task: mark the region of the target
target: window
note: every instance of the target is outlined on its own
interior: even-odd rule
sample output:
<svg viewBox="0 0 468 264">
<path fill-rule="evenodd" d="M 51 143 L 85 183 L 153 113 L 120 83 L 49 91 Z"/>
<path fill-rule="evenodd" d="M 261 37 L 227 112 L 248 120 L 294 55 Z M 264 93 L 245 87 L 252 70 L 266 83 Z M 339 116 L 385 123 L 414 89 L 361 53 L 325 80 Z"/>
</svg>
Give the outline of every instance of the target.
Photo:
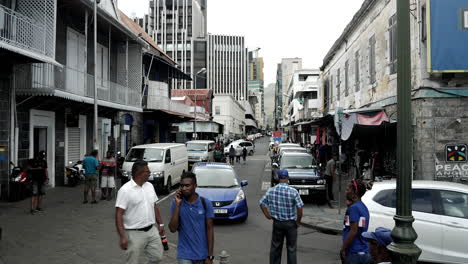
<svg viewBox="0 0 468 264">
<path fill-rule="evenodd" d="M 426 11 L 426 7 L 424 4 L 421 9 L 421 41 L 424 43 L 426 41 L 427 37 L 427 26 Z"/>
<path fill-rule="evenodd" d="M 373 35 L 369 40 L 369 80 L 370 84 L 374 84 L 376 81 L 376 59 L 375 54 L 376 42 L 375 35 Z"/>
<path fill-rule="evenodd" d="M 452 191 L 440 191 L 441 204 L 443 210 L 443 214 L 447 216 L 464 218 L 468 219 L 468 194 L 461 193 Z"/>
<path fill-rule="evenodd" d="M 463 16 L 462 14 L 463 25 L 463 29 L 468 30 L 468 9 L 462 9 L 462 12 Z"/>
<path fill-rule="evenodd" d="M 330 100 L 329 101 L 331 105 L 333 102 L 333 89 L 334 91 L 333 82 L 333 78 L 334 78 L 332 74 L 330 77 L 330 83 L 329 88 L 330 86 L 330 92 L 329 96 Z"/>
<path fill-rule="evenodd" d="M 412 207 L 413 211 L 428 213 L 433 213 L 433 191 L 424 189 L 412 189 Z M 383 190 L 378 193 L 374 196 L 373 200 L 383 206 L 392 208 L 396 208 L 397 199 L 396 198 L 396 189 L 386 189 L 388 190 Z"/>
<path fill-rule="evenodd" d="M 166 163 L 171 163 L 171 152 L 169 148 L 167 151 L 166 149 L 165 162 Z"/>
<path fill-rule="evenodd" d="M 345 64 L 345 96 L 346 98 L 349 94 L 349 78 L 348 80 L 349 74 L 349 61 L 346 61 Z"/>
<path fill-rule="evenodd" d="M 397 72 L 397 24 L 396 15 L 393 15 L 389 20 L 389 54 L 390 60 L 389 64 L 390 68 L 390 74 L 393 74 Z"/>
<path fill-rule="evenodd" d="M 337 100 L 340 100 L 340 69 L 338 69 L 337 72 L 337 85 L 336 83 L 337 89 Z"/>
<path fill-rule="evenodd" d="M 355 90 L 357 93 L 360 89 L 360 75 L 359 64 L 360 56 L 359 51 L 356 51 L 355 54 Z"/>
<path fill-rule="evenodd" d="M 311 99 L 317 99 L 318 98 L 318 94 L 317 91 L 312 91 L 311 95 Z"/>
<path fill-rule="evenodd" d="M 220 115 L 220 106 L 215 106 L 215 115 Z"/>
</svg>

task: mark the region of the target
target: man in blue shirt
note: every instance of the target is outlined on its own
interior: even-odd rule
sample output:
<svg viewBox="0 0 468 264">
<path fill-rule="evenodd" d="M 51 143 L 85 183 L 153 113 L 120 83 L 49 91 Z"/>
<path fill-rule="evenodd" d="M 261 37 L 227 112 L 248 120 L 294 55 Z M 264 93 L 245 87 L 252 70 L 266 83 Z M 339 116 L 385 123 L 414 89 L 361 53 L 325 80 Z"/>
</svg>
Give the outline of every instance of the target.
<svg viewBox="0 0 468 264">
<path fill-rule="evenodd" d="M 213 223 L 214 213 L 211 201 L 199 196 L 195 191 L 197 184 L 196 175 L 190 172 L 187 172 L 182 175 L 180 183 L 180 188 L 176 193 L 175 197 L 171 204 L 171 219 L 169 225 L 170 232 L 179 232 L 178 237 L 177 256 L 178 260 L 178 264 L 212 264 L 214 259 L 213 251 L 214 243 L 214 232 Z"/>
<path fill-rule="evenodd" d="M 97 172 L 100 168 L 100 164 L 97 158 L 98 152 L 97 150 L 93 150 L 90 155 L 86 157 L 83 161 L 83 165 L 85 170 L 85 181 L 84 198 L 83 202 L 84 204 L 88 203 L 88 194 L 89 190 L 91 190 L 92 200 L 91 204 L 95 204 L 97 203 L 96 198 L 96 190 L 98 178 Z"/>
<path fill-rule="evenodd" d="M 346 198 L 350 203 L 345 215 L 343 233 L 342 238 L 343 242 L 340 253 L 343 263 L 350 264 L 366 264 L 371 263 L 371 258 L 369 252 L 369 247 L 367 241 L 362 235 L 362 233 L 367 232 L 369 224 L 369 212 L 365 204 L 361 200 L 361 198 L 367 190 L 365 184 L 360 180 L 352 180 L 346 190 Z"/>
<path fill-rule="evenodd" d="M 287 170 L 280 170 L 278 174 L 279 184 L 274 187 L 270 188 L 260 201 L 260 207 L 266 218 L 270 220 L 273 219 L 273 225 L 272 238 L 270 252 L 270 264 L 280 264 L 281 261 L 284 238 L 286 238 L 287 254 L 287 264 L 297 264 L 297 257 L 296 253 L 297 249 L 297 229 L 301 222 L 304 204 L 297 190 L 288 185 L 289 177 Z"/>
</svg>

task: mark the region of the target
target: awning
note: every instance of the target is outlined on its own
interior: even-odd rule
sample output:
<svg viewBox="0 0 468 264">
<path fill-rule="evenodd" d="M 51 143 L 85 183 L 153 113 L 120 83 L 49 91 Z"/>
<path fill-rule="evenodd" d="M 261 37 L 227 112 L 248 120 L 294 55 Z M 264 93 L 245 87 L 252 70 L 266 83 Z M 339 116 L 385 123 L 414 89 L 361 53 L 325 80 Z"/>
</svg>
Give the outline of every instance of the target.
<svg viewBox="0 0 468 264">
<path fill-rule="evenodd" d="M 246 126 L 250 126 L 253 127 L 258 128 L 254 120 L 250 119 L 245 119 L 245 124 Z"/>
<path fill-rule="evenodd" d="M 183 113 L 180 113 L 168 110 L 159 109 L 155 111 L 161 111 L 168 114 L 176 116 L 186 117 L 189 118 L 193 118 L 193 116 L 192 115 L 188 115 Z"/>
<path fill-rule="evenodd" d="M 338 133 L 341 137 L 342 140 L 348 140 L 352 133 L 355 125 L 370 126 L 378 126 L 385 122 L 389 122 L 389 119 L 385 111 L 381 110 L 374 111 L 367 112 L 351 113 L 345 111 L 341 119 L 341 131 L 339 131 L 339 127 L 336 127 Z"/>
</svg>

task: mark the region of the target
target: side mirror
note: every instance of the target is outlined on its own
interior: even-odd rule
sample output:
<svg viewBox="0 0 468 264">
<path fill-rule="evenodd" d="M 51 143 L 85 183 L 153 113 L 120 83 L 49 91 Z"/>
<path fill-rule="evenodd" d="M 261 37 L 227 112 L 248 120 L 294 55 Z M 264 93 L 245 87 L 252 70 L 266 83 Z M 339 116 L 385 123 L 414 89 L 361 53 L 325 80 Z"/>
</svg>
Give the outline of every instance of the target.
<svg viewBox="0 0 468 264">
<path fill-rule="evenodd" d="M 248 181 L 246 180 L 241 181 L 241 185 L 240 183 L 241 187 L 247 186 L 248 185 Z"/>
<path fill-rule="evenodd" d="M 273 163 L 272 166 L 274 168 L 278 168 L 279 167 L 277 163 Z"/>
</svg>

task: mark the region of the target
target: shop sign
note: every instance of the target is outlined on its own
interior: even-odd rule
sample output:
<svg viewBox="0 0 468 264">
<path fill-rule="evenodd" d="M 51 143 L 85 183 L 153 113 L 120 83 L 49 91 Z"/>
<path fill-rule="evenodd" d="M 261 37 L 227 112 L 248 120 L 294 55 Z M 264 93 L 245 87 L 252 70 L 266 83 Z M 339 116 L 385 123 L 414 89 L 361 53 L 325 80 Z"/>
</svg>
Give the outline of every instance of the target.
<svg viewBox="0 0 468 264">
<path fill-rule="evenodd" d="M 436 178 L 439 179 L 451 179 L 458 178 L 467 180 L 468 178 L 468 164 L 466 163 L 464 164 L 437 164 L 436 167 Z"/>
<path fill-rule="evenodd" d="M 467 162 L 467 145 L 465 144 L 447 144 L 445 148 L 445 161 L 448 163 Z"/>
</svg>

